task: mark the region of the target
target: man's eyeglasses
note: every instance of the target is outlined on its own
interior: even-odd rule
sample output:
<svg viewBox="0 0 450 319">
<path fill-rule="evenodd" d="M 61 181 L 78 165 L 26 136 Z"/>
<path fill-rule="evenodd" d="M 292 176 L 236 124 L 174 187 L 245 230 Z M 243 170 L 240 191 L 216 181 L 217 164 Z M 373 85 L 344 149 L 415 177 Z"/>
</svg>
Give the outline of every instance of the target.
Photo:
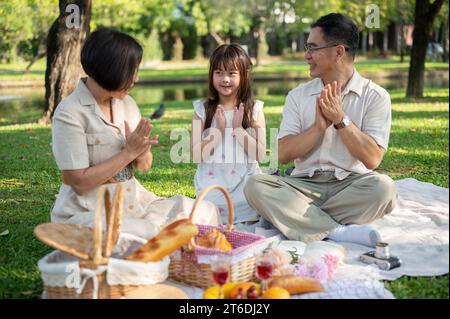
<svg viewBox="0 0 450 319">
<path fill-rule="evenodd" d="M 334 47 L 341 45 L 343 44 L 331 44 L 323 46 L 316 46 L 309 44 L 305 44 L 304 47 L 305 51 L 308 52 L 312 53 L 318 50 L 327 48 Z M 344 47 L 346 51 L 350 49 L 349 48 L 345 46 Z"/>
</svg>

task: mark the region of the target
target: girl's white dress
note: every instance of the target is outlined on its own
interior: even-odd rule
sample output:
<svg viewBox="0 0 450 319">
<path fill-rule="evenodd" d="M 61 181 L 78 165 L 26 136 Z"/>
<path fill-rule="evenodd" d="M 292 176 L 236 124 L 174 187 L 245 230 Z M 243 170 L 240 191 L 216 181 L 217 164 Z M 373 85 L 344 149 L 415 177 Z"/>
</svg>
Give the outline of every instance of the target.
<svg viewBox="0 0 450 319">
<path fill-rule="evenodd" d="M 258 220 L 259 216 L 255 210 L 248 205 L 244 193 L 244 187 L 248 177 L 261 172 L 257 161 L 249 158 L 243 147 L 239 143 L 233 135 L 232 123 L 233 117 L 233 111 L 225 111 L 226 125 L 226 130 L 222 137 L 222 141 L 211 156 L 203 162 L 198 164 L 196 173 L 194 179 L 195 190 L 197 195 L 206 187 L 217 184 L 225 187 L 228 191 L 232 199 L 234 210 L 234 223 L 252 222 Z M 225 198 L 220 191 L 214 190 L 209 192 L 205 198 L 218 206 L 224 224 L 227 224 L 228 213 L 228 209 Z M 204 124 L 205 121 L 205 109 L 202 101 L 198 100 L 193 101 L 194 111 Z M 263 111 L 263 101 L 256 100 L 253 109 L 253 117 L 256 122 L 259 113 Z M 213 118 L 211 128 L 216 128 L 215 118 Z M 208 134 L 206 129 L 204 135 Z"/>
</svg>

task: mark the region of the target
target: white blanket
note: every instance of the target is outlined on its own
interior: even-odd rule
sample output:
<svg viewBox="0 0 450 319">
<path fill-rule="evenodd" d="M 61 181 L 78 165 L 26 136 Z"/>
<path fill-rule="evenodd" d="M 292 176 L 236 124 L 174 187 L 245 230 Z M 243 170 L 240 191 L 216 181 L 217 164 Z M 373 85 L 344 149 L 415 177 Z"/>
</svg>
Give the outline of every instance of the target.
<svg viewBox="0 0 450 319">
<path fill-rule="evenodd" d="M 394 280 L 404 275 L 411 276 L 429 276 L 442 275 L 449 272 L 449 189 L 407 178 L 396 182 L 399 196 L 398 206 L 392 213 L 372 224 L 380 231 L 383 241 L 389 242 L 391 255 L 395 255 L 401 258 L 403 266 L 389 271 L 379 270 L 376 266 L 364 264 L 358 260 L 359 255 L 373 249 L 364 246 L 348 243 L 339 243 L 347 248 L 347 264 L 338 269 L 333 280 L 327 283 L 325 293 L 306 294 L 294 297 L 303 298 L 393 298 L 392 294 L 387 290 L 379 280 Z M 182 289 L 192 298 L 201 298 L 203 293 L 201 289 L 174 284 Z M 257 233 L 263 234 L 274 239 L 282 237 L 276 230 L 267 230 L 257 228 Z M 303 244 L 299 242 L 299 247 Z"/>
<path fill-rule="evenodd" d="M 373 268 L 372 277 L 383 280 L 394 280 L 404 275 L 411 276 L 429 276 L 442 275 L 449 272 L 449 192 L 448 188 L 439 187 L 430 183 L 421 182 L 411 178 L 396 181 L 398 193 L 398 205 L 392 212 L 381 219 L 374 222 L 373 224 L 381 234 L 382 240 L 389 243 L 391 255 L 399 256 L 402 261 L 402 266 L 388 271 L 383 271 L 372 265 L 366 265 L 358 260 L 359 255 L 374 249 L 365 246 L 349 243 L 339 243 L 347 248 L 348 256 L 347 263 L 349 272 L 353 273 L 354 277 L 365 268 Z M 257 229 L 257 233 L 273 236 L 280 233 L 273 229 L 269 230 Z"/>
<path fill-rule="evenodd" d="M 429 276 L 442 275 L 449 272 L 449 190 L 429 183 L 421 182 L 411 178 L 396 181 L 399 197 L 398 207 L 392 213 L 372 224 L 380 231 L 383 241 L 390 243 L 390 253 L 399 257 L 402 261 L 402 266 L 388 271 L 381 271 L 376 268 L 379 278 L 385 280 L 394 280 L 404 275 L 411 276 Z M 342 243 L 347 248 L 349 255 L 348 263 L 355 266 L 355 270 L 364 267 L 374 267 L 361 265 L 357 258 L 361 253 L 371 250 L 366 247 L 354 244 Z"/>
</svg>

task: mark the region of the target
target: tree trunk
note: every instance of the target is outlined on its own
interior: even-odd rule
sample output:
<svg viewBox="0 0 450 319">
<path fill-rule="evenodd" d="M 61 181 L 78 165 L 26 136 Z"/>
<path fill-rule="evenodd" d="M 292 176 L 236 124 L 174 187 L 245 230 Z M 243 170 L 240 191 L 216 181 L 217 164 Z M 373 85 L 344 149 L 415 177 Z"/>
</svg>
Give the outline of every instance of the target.
<svg viewBox="0 0 450 319">
<path fill-rule="evenodd" d="M 442 31 L 442 40 L 441 38 L 442 44 L 441 42 L 443 49 L 443 62 L 448 62 L 448 20 L 445 20 L 447 21 L 443 23 Z"/>
<path fill-rule="evenodd" d="M 217 45 L 220 45 L 225 43 L 224 39 L 212 29 L 210 22 L 210 19 L 207 18 L 206 21 L 207 29 L 209 33 L 209 34 L 217 43 Z M 207 12 L 206 5 L 205 1 L 199 1 L 200 7 L 202 12 Z"/>
<path fill-rule="evenodd" d="M 386 57 L 387 57 L 388 53 L 388 39 L 389 41 L 388 27 L 386 27 L 383 34 L 383 56 Z"/>
<path fill-rule="evenodd" d="M 409 70 L 407 91 L 405 96 L 419 98 L 423 97 L 425 64 L 426 54 L 431 28 L 434 20 L 442 5 L 445 0 L 435 0 L 431 5 L 429 0 L 416 0 L 413 38 L 413 42 Z"/>
<path fill-rule="evenodd" d="M 400 33 L 401 27 L 400 23 L 396 22 L 395 25 L 395 46 L 396 54 L 399 55 L 400 55 L 400 45 L 401 37 Z"/>
<path fill-rule="evenodd" d="M 181 88 L 177 88 L 176 90 L 175 88 L 175 100 L 178 101 L 184 101 L 185 99 L 185 90 Z"/>
<path fill-rule="evenodd" d="M 46 56 L 47 55 L 46 48 L 47 47 L 39 45 L 38 52 L 31 60 L 29 64 L 27 66 L 23 72 L 23 74 L 28 74 L 29 71 L 33 64 L 40 59 Z"/>
<path fill-rule="evenodd" d="M 266 54 L 266 43 L 265 22 L 265 18 L 261 16 L 258 18 L 258 22 L 257 37 L 255 54 L 256 60 L 256 66 L 260 66 L 261 64 L 261 60 Z"/>
<path fill-rule="evenodd" d="M 374 36 L 374 34 L 371 30 L 368 35 L 368 40 L 369 52 L 372 52 L 373 51 L 374 39 L 373 40 Z"/>
<path fill-rule="evenodd" d="M 300 51 L 304 51 L 305 42 L 305 38 L 303 30 L 300 32 L 299 41 L 299 45 Z"/>
<path fill-rule="evenodd" d="M 219 36 L 221 35 L 219 35 L 214 31 L 210 31 L 210 34 L 217 43 L 219 45 L 226 43 L 224 42 L 226 41 Z"/>
<path fill-rule="evenodd" d="M 49 124 L 57 106 L 62 99 L 72 92 L 79 79 L 82 72 L 80 61 L 80 53 L 83 44 L 89 31 L 89 24 L 91 16 L 91 0 L 59 0 L 60 14 L 51 27 L 48 34 L 47 43 L 47 64 L 45 78 L 45 86 L 46 90 L 45 99 L 46 101 L 44 114 L 38 122 L 42 124 Z M 78 11 L 73 6 L 66 8 L 69 5 L 77 5 Z"/>
<path fill-rule="evenodd" d="M 182 61 L 183 59 L 183 43 L 180 35 L 179 32 L 174 31 L 172 34 L 171 34 L 174 40 L 174 44 L 172 48 L 173 52 L 172 56 L 174 61 Z"/>
<path fill-rule="evenodd" d="M 404 61 L 405 43 L 404 30 L 404 26 L 405 25 L 401 24 L 400 33 L 400 62 L 403 63 Z"/>
<path fill-rule="evenodd" d="M 158 37 L 159 39 L 163 55 L 163 59 L 164 61 L 168 61 L 173 59 L 174 50 L 173 49 L 174 44 L 174 40 L 169 29 L 164 32 L 160 32 Z"/>
<path fill-rule="evenodd" d="M 367 51 L 367 33 L 368 32 L 364 31 L 362 33 L 362 54 L 365 55 L 366 55 Z"/>
</svg>

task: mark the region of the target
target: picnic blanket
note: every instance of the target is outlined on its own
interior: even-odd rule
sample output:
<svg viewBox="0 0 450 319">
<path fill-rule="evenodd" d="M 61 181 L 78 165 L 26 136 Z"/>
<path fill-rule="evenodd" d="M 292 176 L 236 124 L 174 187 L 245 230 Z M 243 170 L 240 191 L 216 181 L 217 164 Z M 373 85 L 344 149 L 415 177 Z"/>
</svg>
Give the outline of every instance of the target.
<svg viewBox="0 0 450 319">
<path fill-rule="evenodd" d="M 362 245 L 340 242 L 340 244 L 346 247 L 348 253 L 347 264 L 354 266 L 350 271 L 355 274 L 363 268 L 371 267 L 376 270 L 373 275 L 376 279 L 389 280 L 394 280 L 404 275 L 411 276 L 429 276 L 442 275 L 449 272 L 449 190 L 432 184 L 418 181 L 412 178 L 396 181 L 399 198 L 397 207 L 389 214 L 373 223 L 376 228 L 381 234 L 382 240 L 389 243 L 391 255 L 399 256 L 402 261 L 402 266 L 388 271 L 383 271 L 374 266 L 361 263 L 358 259 L 359 255 L 373 249 Z M 277 230 L 258 228 L 255 232 L 269 236 L 282 236 Z"/>
<path fill-rule="evenodd" d="M 401 267 L 387 271 L 383 271 L 376 268 L 379 279 L 388 280 L 394 280 L 404 275 L 411 276 L 435 276 L 449 273 L 449 192 L 448 188 L 439 187 L 430 183 L 420 182 L 413 178 L 396 181 L 399 197 L 399 202 L 397 207 L 392 213 L 373 223 L 380 233 L 383 240 L 389 243 L 391 255 L 399 256 L 403 262 Z M 341 243 L 347 248 L 349 255 L 348 263 L 358 268 L 367 267 L 362 265 L 357 261 L 357 257 L 368 249 L 363 246 L 346 243 Z"/>
<path fill-rule="evenodd" d="M 379 298 L 391 299 L 395 297 L 384 286 L 381 280 L 394 280 L 404 275 L 411 276 L 429 276 L 442 275 L 449 272 L 449 195 L 448 188 L 439 187 L 430 183 L 421 182 L 411 178 L 396 181 L 399 196 L 398 205 L 391 213 L 373 224 L 379 231 L 383 240 L 389 243 L 391 255 L 395 255 L 401 258 L 403 266 L 389 271 L 383 271 L 372 265 L 366 265 L 358 260 L 359 255 L 373 249 L 365 246 L 349 243 L 338 243 L 346 247 L 348 254 L 346 264 L 337 270 L 332 280 L 325 284 L 325 292 L 305 294 L 293 297 L 302 299 L 315 298 L 330 298 L 334 299 L 345 298 L 360 298 L 364 299 Z M 256 233 L 264 235 L 270 240 L 277 240 L 288 249 L 294 245 L 300 252 L 305 247 L 305 243 L 288 241 L 275 229 L 262 228 L 256 228 Z M 178 287 L 185 291 L 190 298 L 202 298 L 202 289 L 185 286 L 181 284 L 169 281 L 168 283 Z"/>
</svg>

